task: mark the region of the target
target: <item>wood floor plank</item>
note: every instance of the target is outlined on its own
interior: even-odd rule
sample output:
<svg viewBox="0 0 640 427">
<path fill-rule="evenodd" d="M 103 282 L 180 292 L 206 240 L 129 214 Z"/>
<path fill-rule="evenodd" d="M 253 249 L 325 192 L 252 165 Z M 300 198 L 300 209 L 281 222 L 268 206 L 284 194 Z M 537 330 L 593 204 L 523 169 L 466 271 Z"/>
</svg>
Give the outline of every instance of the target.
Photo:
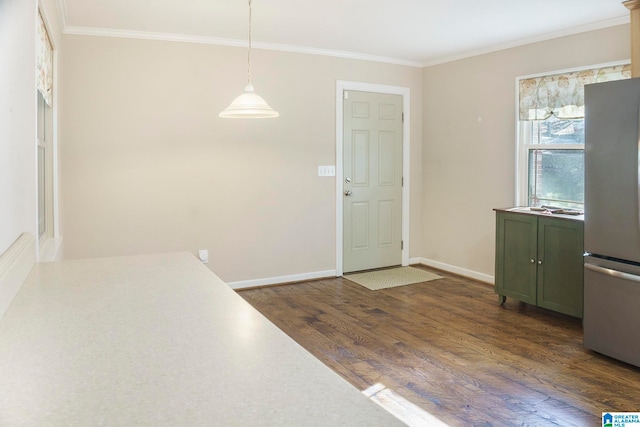
<svg viewBox="0 0 640 427">
<path fill-rule="evenodd" d="M 445 277 L 439 280 L 373 292 L 343 278 L 312 281 L 266 288 L 239 291 L 240 295 L 296 341 L 361 391 L 379 383 L 451 426 L 503 426 L 518 425 L 541 426 L 578 426 L 601 425 L 601 411 L 640 411 L 640 369 L 589 351 L 582 346 L 581 320 L 510 300 L 501 307 L 492 287 L 460 276 L 424 268 Z"/>
</svg>

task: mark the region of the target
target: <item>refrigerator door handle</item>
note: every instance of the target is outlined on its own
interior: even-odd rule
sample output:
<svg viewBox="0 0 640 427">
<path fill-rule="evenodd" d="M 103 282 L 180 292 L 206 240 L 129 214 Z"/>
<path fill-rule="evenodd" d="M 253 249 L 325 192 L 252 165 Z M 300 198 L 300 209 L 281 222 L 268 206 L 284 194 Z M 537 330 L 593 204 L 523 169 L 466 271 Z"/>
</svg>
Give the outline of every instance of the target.
<svg viewBox="0 0 640 427">
<path fill-rule="evenodd" d="M 640 276 L 635 275 L 614 270 L 598 266 L 591 264 L 584 264 L 585 268 L 599 273 L 626 280 L 628 280 L 640 283 Z"/>
</svg>

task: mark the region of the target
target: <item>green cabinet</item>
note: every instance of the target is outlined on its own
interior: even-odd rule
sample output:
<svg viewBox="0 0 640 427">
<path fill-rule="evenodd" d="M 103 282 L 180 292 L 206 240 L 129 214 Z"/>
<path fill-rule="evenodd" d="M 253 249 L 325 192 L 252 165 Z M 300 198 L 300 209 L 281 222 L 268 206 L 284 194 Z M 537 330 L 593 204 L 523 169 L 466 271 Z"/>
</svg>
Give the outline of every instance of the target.
<svg viewBox="0 0 640 427">
<path fill-rule="evenodd" d="M 503 304 L 508 297 L 566 314 L 581 318 L 583 305 L 583 220 L 559 215 L 537 214 L 526 210 L 522 212 L 502 210 L 496 210 L 496 257 L 495 290 Z"/>
</svg>

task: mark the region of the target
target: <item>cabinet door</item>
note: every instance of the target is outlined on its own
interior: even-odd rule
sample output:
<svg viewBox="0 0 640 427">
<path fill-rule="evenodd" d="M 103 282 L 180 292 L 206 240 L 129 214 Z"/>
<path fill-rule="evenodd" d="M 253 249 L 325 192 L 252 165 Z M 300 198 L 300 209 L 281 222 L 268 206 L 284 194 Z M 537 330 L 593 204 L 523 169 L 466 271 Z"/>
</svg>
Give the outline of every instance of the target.
<svg viewBox="0 0 640 427">
<path fill-rule="evenodd" d="M 538 269 L 537 292 L 537 304 L 542 307 L 577 317 L 582 317 L 583 305 L 583 277 L 584 273 L 583 248 L 583 223 L 578 221 L 570 221 L 551 218 L 540 218 L 538 222 L 538 259 L 541 263 Z"/>
<path fill-rule="evenodd" d="M 496 219 L 496 291 L 499 295 L 513 298 L 527 303 L 536 304 L 536 276 L 537 228 L 537 217 L 530 215 L 514 214 L 502 212 L 497 212 Z"/>
</svg>

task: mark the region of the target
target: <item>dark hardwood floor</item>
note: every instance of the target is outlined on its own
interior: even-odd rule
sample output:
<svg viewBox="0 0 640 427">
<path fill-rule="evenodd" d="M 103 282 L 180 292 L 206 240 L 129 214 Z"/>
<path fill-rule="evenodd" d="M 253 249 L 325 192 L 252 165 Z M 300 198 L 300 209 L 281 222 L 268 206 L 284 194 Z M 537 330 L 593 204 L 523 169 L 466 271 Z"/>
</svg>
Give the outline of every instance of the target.
<svg viewBox="0 0 640 427">
<path fill-rule="evenodd" d="M 377 291 L 370 291 L 343 278 L 328 279 L 257 289 L 238 291 L 240 295 L 296 341 L 361 391 L 379 383 L 451 426 L 601 426 L 601 413 L 605 411 L 640 411 L 640 369 L 611 359 L 582 347 L 582 328 L 580 320 L 508 299 L 505 306 L 500 306 L 492 286 L 448 273 L 424 268 L 445 277 L 434 281 Z"/>
</svg>

